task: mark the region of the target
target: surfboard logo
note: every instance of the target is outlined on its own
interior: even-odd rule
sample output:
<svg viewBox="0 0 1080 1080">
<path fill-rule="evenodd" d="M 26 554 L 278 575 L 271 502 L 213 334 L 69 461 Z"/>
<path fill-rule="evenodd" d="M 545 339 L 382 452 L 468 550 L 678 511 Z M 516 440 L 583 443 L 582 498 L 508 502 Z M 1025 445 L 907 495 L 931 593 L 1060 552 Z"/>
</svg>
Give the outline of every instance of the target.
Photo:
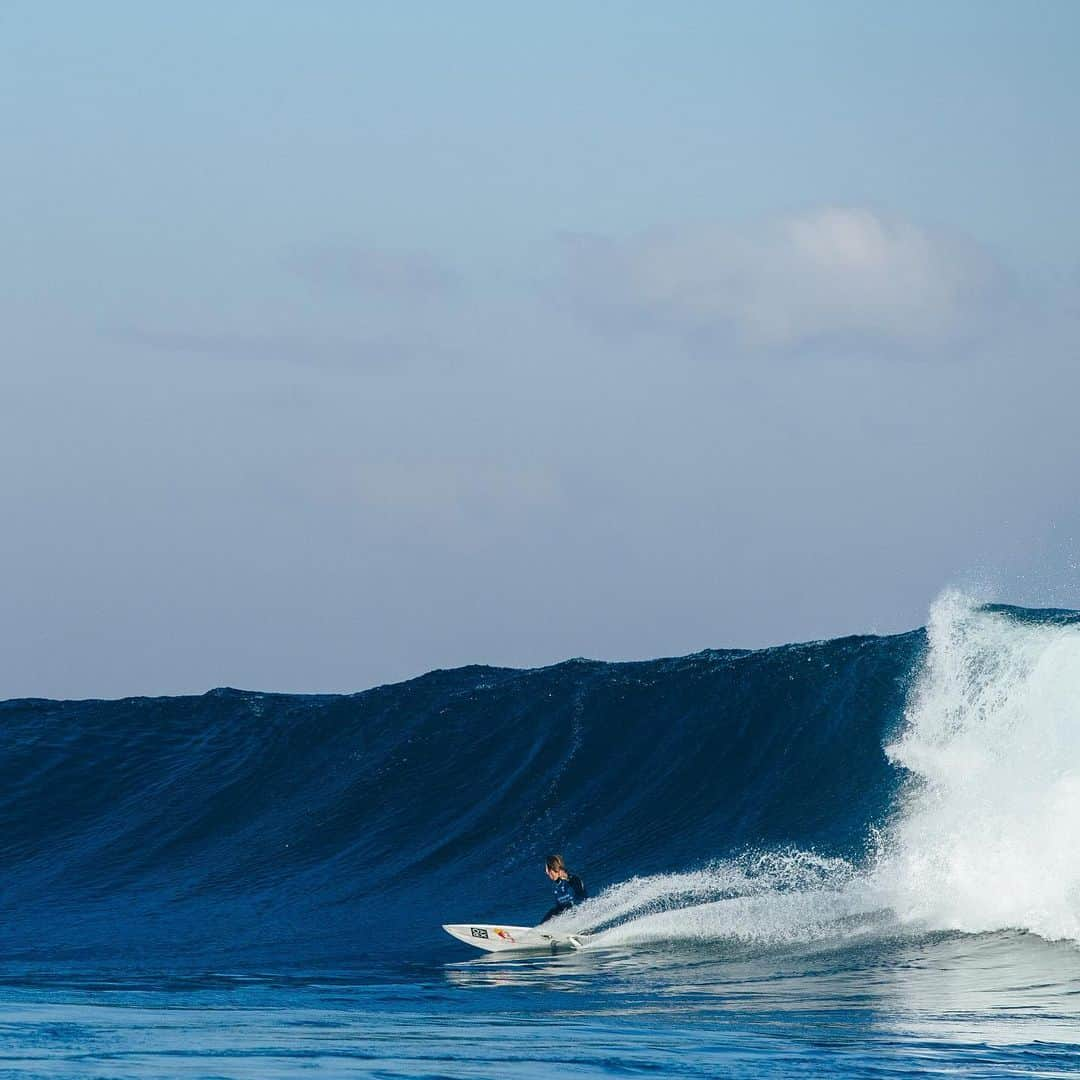
<svg viewBox="0 0 1080 1080">
<path fill-rule="evenodd" d="M 486 929 L 479 927 L 470 927 L 471 937 L 487 939 L 489 936 Z M 501 933 L 498 930 L 497 933 Z"/>
<path fill-rule="evenodd" d="M 493 928 L 495 934 L 501 939 L 510 943 L 515 943 L 514 937 L 507 931 L 501 928 Z"/>
</svg>

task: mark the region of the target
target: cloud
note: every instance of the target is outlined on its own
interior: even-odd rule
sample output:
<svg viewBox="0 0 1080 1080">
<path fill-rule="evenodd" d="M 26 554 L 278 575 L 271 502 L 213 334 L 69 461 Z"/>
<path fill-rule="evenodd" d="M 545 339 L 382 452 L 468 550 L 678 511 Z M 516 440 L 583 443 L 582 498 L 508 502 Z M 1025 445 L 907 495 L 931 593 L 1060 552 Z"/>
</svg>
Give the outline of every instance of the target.
<svg viewBox="0 0 1080 1080">
<path fill-rule="evenodd" d="M 746 347 L 787 348 L 823 343 L 877 343 L 922 350 L 976 335 L 1004 294 L 1004 275 L 990 255 L 971 240 L 943 230 L 931 229 L 861 208 L 830 207 L 778 218 L 753 227 L 735 228 L 716 225 L 659 229 L 623 241 L 584 236 L 570 237 L 567 243 L 568 283 L 578 310 L 610 331 L 650 330 L 694 337 L 718 337 Z"/>
<path fill-rule="evenodd" d="M 287 258 L 287 264 L 293 271 L 314 284 L 381 295 L 392 295 L 409 298 L 433 298 L 449 293 L 459 286 L 458 276 L 428 253 L 388 251 L 360 244 L 336 244 L 295 252 Z"/>
</svg>

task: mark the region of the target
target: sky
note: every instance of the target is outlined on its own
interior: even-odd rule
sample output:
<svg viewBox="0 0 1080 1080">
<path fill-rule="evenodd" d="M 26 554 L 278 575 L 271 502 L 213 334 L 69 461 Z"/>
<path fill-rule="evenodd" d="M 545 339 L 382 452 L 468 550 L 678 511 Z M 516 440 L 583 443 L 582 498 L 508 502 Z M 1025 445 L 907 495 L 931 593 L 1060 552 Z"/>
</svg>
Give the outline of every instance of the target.
<svg viewBox="0 0 1080 1080">
<path fill-rule="evenodd" d="M 90 4 L 8 0 L 0 5 L 0 698 L 197 693 L 218 685 L 281 691 L 351 691 L 469 662 L 532 667 L 575 656 L 628 659 L 914 628 L 948 585 L 1010 603 L 1080 607 L 1080 201 L 1080 6 L 1070 0 L 871 3 L 550 3 L 539 9 L 491 2 Z"/>
</svg>

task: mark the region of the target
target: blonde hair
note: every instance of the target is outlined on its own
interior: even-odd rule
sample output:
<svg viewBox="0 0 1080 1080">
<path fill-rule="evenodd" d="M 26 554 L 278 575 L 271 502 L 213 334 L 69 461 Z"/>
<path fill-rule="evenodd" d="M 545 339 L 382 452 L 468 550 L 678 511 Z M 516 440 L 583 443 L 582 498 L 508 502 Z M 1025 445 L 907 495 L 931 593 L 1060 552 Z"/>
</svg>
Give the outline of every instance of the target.
<svg viewBox="0 0 1080 1080">
<path fill-rule="evenodd" d="M 563 858 L 560 854 L 551 854 L 546 857 L 546 866 L 549 871 L 556 872 L 567 870 Z"/>
</svg>

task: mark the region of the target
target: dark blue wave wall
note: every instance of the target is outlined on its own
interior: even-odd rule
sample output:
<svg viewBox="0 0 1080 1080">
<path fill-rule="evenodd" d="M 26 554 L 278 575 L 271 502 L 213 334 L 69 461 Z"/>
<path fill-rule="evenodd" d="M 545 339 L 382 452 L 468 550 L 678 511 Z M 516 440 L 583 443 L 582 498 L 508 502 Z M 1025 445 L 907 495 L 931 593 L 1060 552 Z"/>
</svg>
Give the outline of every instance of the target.
<svg viewBox="0 0 1080 1080">
<path fill-rule="evenodd" d="M 711 651 L 680 659 L 624 664 L 575 661 L 531 671 L 468 667 L 348 696 L 295 696 L 219 690 L 197 697 L 74 702 L 19 700 L 0 703 L 0 948 L 9 959 L 57 957 L 200 964 L 346 962 L 369 953 L 427 951 L 442 944 L 438 922 L 483 918 L 532 922 L 549 902 L 539 860 L 549 850 L 562 850 L 593 888 L 637 874 L 686 869 L 743 849 L 791 845 L 859 858 L 871 824 L 885 819 L 899 779 L 881 749 L 896 726 L 925 640 L 919 631 L 895 637 L 862 637 L 752 652 Z"/>
</svg>

